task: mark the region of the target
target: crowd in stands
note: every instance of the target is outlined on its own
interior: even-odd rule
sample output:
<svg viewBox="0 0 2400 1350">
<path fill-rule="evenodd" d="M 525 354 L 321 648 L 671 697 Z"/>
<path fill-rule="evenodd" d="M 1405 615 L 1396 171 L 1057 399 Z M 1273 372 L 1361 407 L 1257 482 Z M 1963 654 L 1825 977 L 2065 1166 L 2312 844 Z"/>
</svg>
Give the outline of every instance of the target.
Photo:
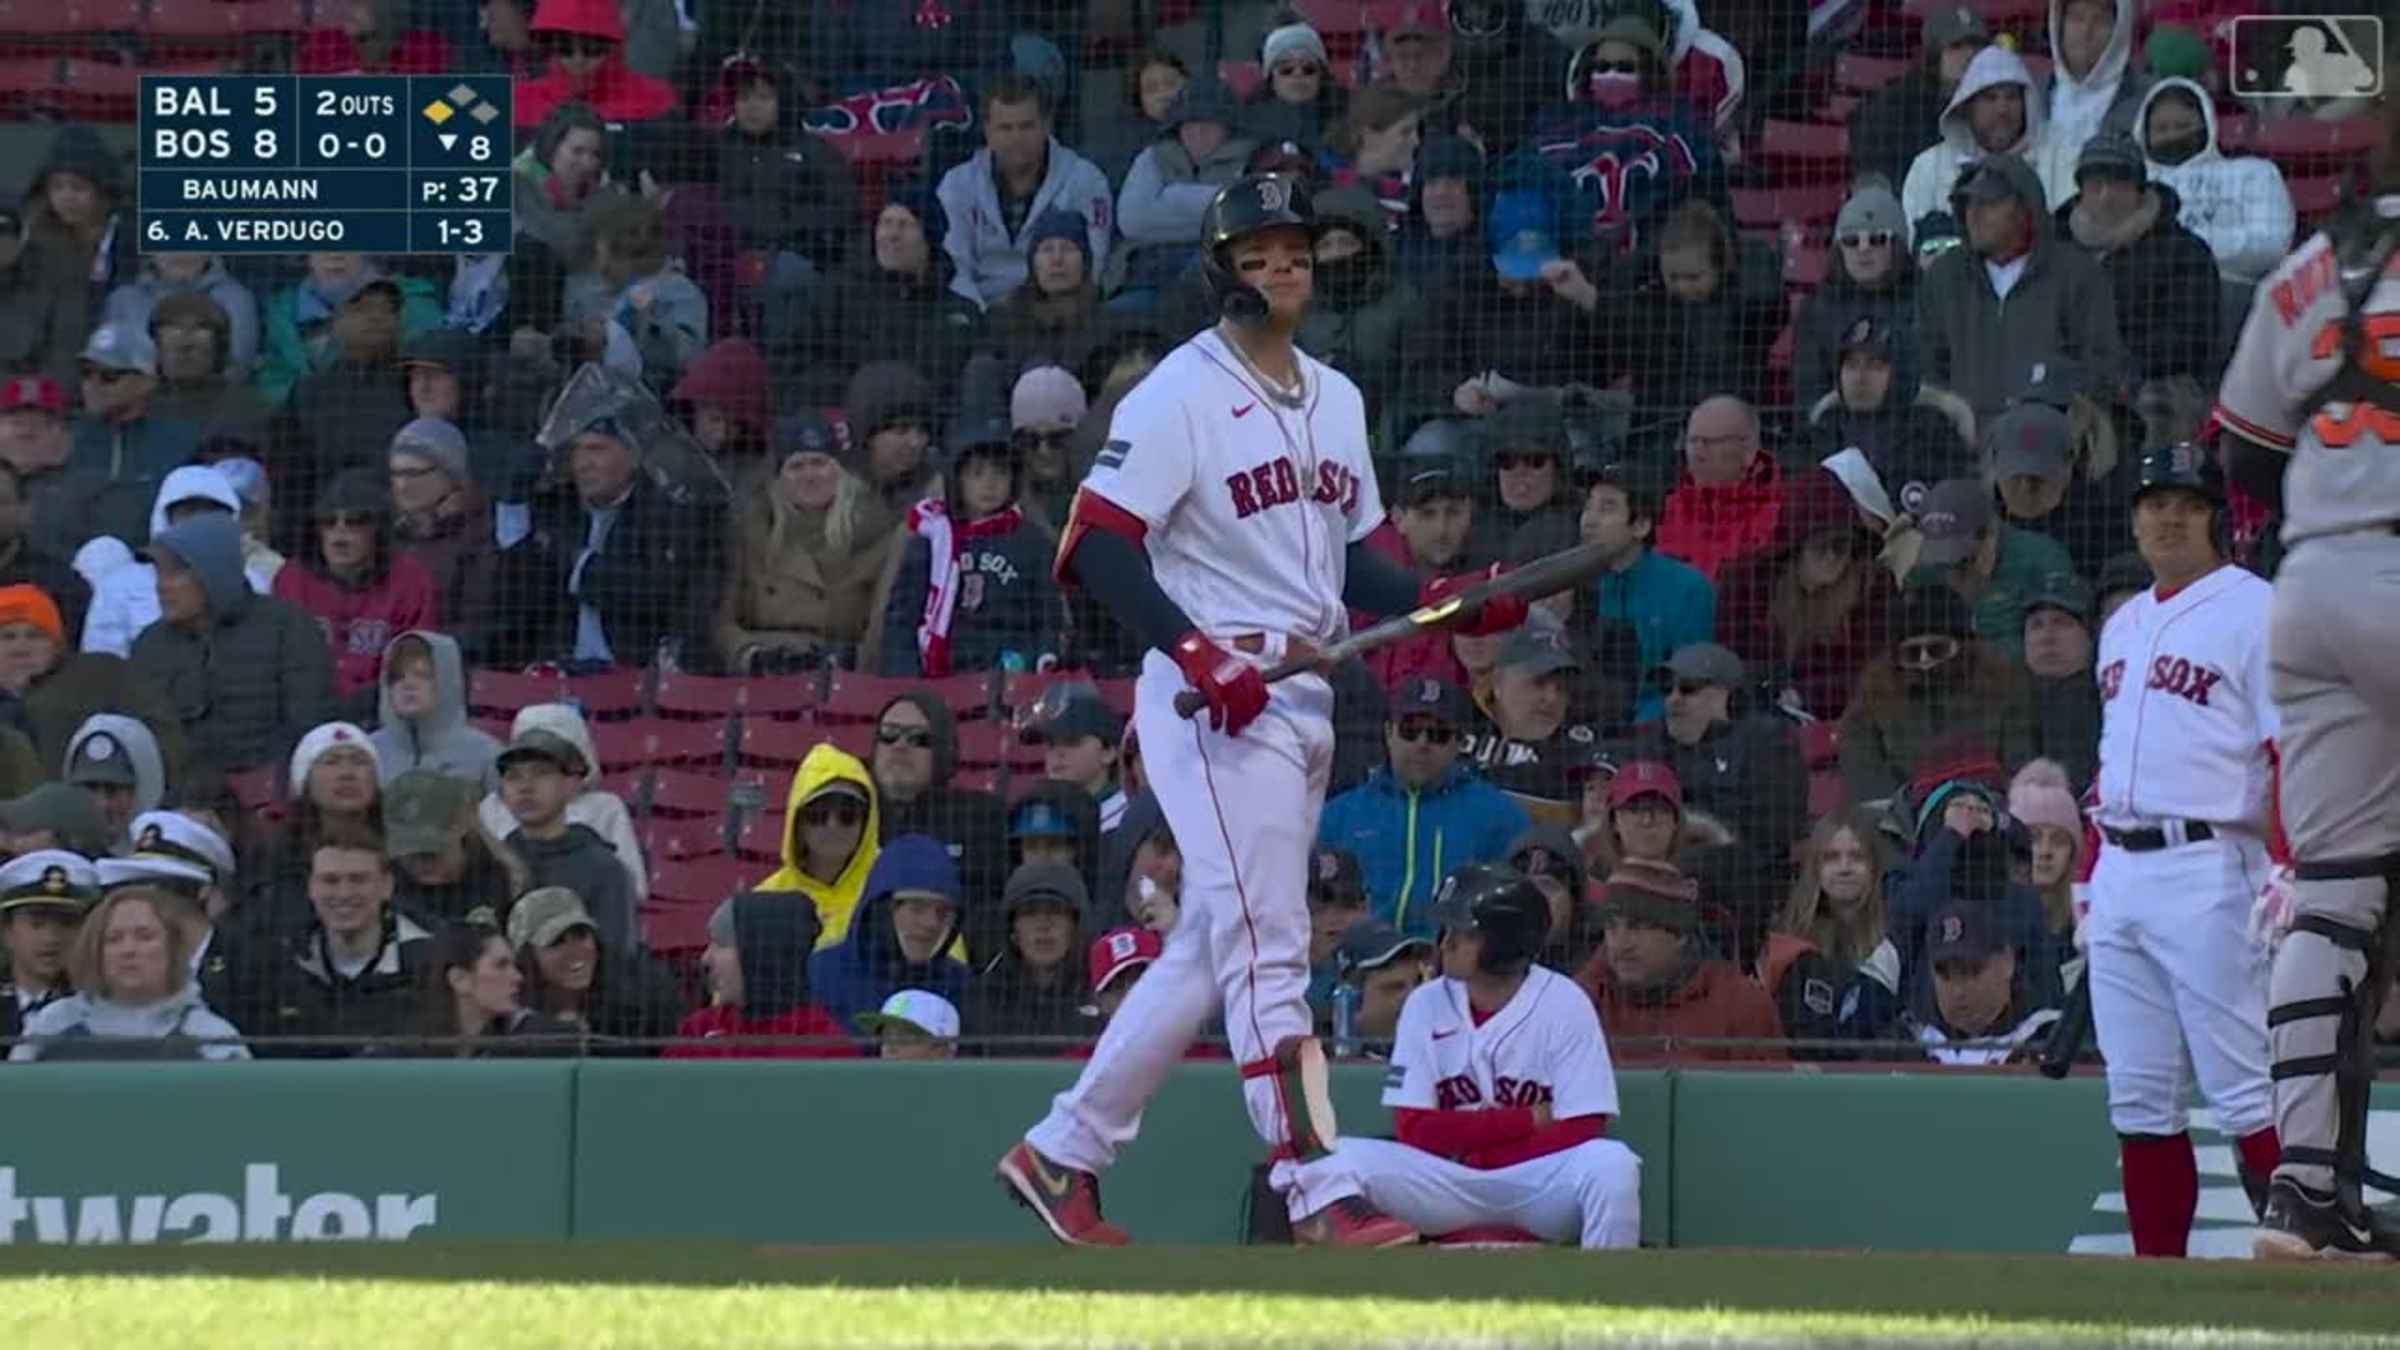
<svg viewBox="0 0 2400 1350">
<path fill-rule="evenodd" d="M 515 74 L 514 250 L 462 258 L 141 254 L 123 127 L 61 118 L 0 227 L 0 1022 L 18 1060 L 106 1056 L 1075 1054 L 1087 1046 L 1176 924 L 1179 865 L 1127 720 L 1138 646 L 1052 570 L 1059 528 L 1125 390 L 1217 313 L 1197 263 L 1207 203 L 1246 171 L 1307 179 L 1322 228 L 1304 346 L 1363 390 L 1388 519 L 1369 546 L 1430 576 L 1596 544 L 1608 565 L 1506 635 L 1417 637 L 1334 671 L 1340 741 L 1311 876 L 1313 999 L 1344 1047 L 1371 1054 L 1431 965 L 1433 891 L 1470 862 L 1522 868 L 1554 907 L 1544 960 L 1590 993 L 1622 1061 L 1881 1057 L 2000 1064 L 2038 1040 L 2081 971 L 2073 939 L 2100 716 L 2091 653 L 2113 607 L 2150 583 L 2126 523 L 2140 451 L 2196 437 L 2256 280 L 2357 183 L 2363 101 L 2237 98 L 2230 5 L 2061 0 L 1995 31 L 1983 4 L 1827 0 L 1799 18 L 1682 0 L 1176 4 L 361 0 L 245 57 L 313 73 Z M 2239 564 L 2272 568 L 2272 523 L 2236 500 L 2226 542 Z"/>
</svg>

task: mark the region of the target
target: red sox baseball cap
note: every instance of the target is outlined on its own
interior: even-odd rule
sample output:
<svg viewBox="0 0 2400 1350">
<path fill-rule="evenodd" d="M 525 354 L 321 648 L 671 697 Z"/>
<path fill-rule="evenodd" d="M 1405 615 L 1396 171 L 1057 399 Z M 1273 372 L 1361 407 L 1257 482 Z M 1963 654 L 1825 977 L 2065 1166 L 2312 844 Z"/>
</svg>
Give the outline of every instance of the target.
<svg viewBox="0 0 2400 1350">
<path fill-rule="evenodd" d="M 1089 949 L 1087 963 L 1091 990 L 1096 995 L 1126 971 L 1152 963 L 1163 954 L 1163 938 L 1156 931 L 1142 927 L 1125 926 L 1110 930 L 1094 940 Z"/>
<path fill-rule="evenodd" d="M 1655 761 L 1634 761 L 1623 766 L 1609 784 L 1608 805 L 1613 809 L 1644 796 L 1661 796 L 1680 811 L 1683 804 L 1683 796 L 1678 778 L 1667 764 Z"/>
<path fill-rule="evenodd" d="M 63 418 L 67 412 L 63 390 L 53 379 L 42 375 L 25 375 L 13 378 L 0 385 L 0 412 L 37 411 Z"/>
</svg>

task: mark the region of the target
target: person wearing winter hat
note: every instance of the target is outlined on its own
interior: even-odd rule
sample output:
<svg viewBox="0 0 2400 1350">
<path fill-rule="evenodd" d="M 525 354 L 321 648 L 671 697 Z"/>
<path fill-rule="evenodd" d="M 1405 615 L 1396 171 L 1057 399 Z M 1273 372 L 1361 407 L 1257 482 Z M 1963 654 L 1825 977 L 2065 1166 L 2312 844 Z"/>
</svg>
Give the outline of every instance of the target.
<svg viewBox="0 0 2400 1350">
<path fill-rule="evenodd" d="M 2143 382 L 2181 378 L 2213 387 L 2228 343 L 2221 331 L 2223 303 L 2217 262 L 2207 243 L 2179 221 L 2184 208 L 2177 190 L 2166 182 L 2151 182 L 2143 150 L 2131 134 L 2105 129 L 2084 144 L 2075 168 L 2076 193 L 2054 211 L 2058 232 L 2098 259 L 2111 284 L 2131 369 Z"/>
<path fill-rule="evenodd" d="M 1112 311 L 1140 311 L 1155 303 L 1156 295 L 1183 272 L 1200 240 L 1201 219 L 1220 188 L 1243 175 L 1248 158 L 1259 143 L 1253 134 L 1237 125 L 1237 107 L 1228 89 L 1211 74 L 1187 83 L 1170 117 L 1170 131 L 1136 156 L 1117 198 L 1117 223 L 1127 245 L 1124 278 L 1111 304 Z"/>
<path fill-rule="evenodd" d="M 2031 857 L 2030 882 L 2041 895 L 2044 922 L 2063 960 L 2072 958 L 2073 933 L 2082 916 L 2077 900 L 2087 825 L 2063 768 L 2051 759 L 2036 759 L 2023 766 L 2011 781 L 2007 799 L 2008 815 L 2030 831 Z"/>
<path fill-rule="evenodd" d="M 762 467 L 735 498 L 729 569 L 715 624 L 716 645 L 735 674 L 800 668 L 854 649 L 867 633 L 874 591 L 898 537 L 891 514 L 876 494 L 843 463 L 841 447 L 831 427 L 813 411 L 787 415 L 776 428 L 772 471 Z"/>
<path fill-rule="evenodd" d="M 1862 802 L 1884 800 L 1907 784 L 1926 747 L 1945 737 L 1971 735 L 1995 750 L 2004 766 L 2018 766 L 2034 756 L 2034 714 L 2030 686 L 2015 664 L 1976 634 L 1975 613 L 1953 587 L 1937 581 L 1904 588 L 1889 627 L 1891 646 L 1868 661 L 1840 724 L 1841 770 L 1852 800 Z"/>
<path fill-rule="evenodd" d="M 98 585 L 83 631 L 81 646 L 87 652 L 127 656 L 135 638 L 161 615 L 153 561 L 137 560 L 112 570 Z M 244 506 L 241 497 L 218 467 L 187 464 L 168 473 L 152 501 L 148 537 L 153 540 L 172 525 L 204 515 L 220 515 L 237 519 Z M 248 557 L 245 537 L 244 576 L 250 588 L 264 595 L 271 590 L 274 573 L 254 566 Z"/>
<path fill-rule="evenodd" d="M 470 467 L 472 450 L 462 430 L 447 421 L 424 416 L 404 426 L 390 444 L 388 467 L 392 513 L 389 541 L 397 564 L 404 560 L 423 570 L 433 586 L 437 610 L 451 631 L 476 638 L 491 600 L 496 554 L 492 513 Z"/>
<path fill-rule="evenodd" d="M 1089 1036 L 1098 1029 L 1086 1012 L 1089 991 L 1079 956 L 1090 902 L 1083 878 L 1075 868 L 1057 863 L 1027 863 L 1017 868 L 1005 883 L 1001 906 L 1008 933 L 1006 949 L 977 974 L 969 1015 L 978 1036 L 1027 1038 L 987 1047 L 987 1053 L 1010 1056 L 1057 1054 L 1059 1039 Z"/>
<path fill-rule="evenodd" d="M 1810 408 L 1836 386 L 1839 337 L 1863 317 L 1878 319 L 1894 331 L 1896 344 L 1913 349 L 1915 328 L 1914 301 L 1918 277 L 1913 255 L 1913 236 L 1896 195 L 1880 180 L 1860 185 L 1844 203 L 1834 225 L 1826 278 L 1801 314 L 1793 367 L 1795 396 L 1801 408 Z"/>
<path fill-rule="evenodd" d="M 71 122 L 61 126 L 41 161 L 35 166 L 24 196 L 23 227 L 29 259 L 37 273 L 95 310 L 110 287 L 134 279 L 139 267 L 131 223 L 120 215 L 132 200 L 124 164 L 92 125 Z"/>
<path fill-rule="evenodd" d="M 968 416 L 956 430 L 943 477 L 945 495 L 920 499 L 907 514 L 902 550 L 881 625 L 880 672 L 941 678 L 956 671 L 995 668 L 1012 652 L 1027 670 L 1062 649 L 1065 609 L 1047 563 L 1054 544 L 1044 530 L 1029 528 L 1017 503 L 1023 463 L 1006 420 Z"/>
<path fill-rule="evenodd" d="M 2025 610 L 2024 660 L 2033 685 L 2037 752 L 2062 767 L 2075 792 L 2089 786 L 2096 770 L 2101 716 L 2099 692 L 2093 673 L 2097 634 L 2091 625 L 2091 589 L 2075 574 L 2062 574 L 2045 579 L 2029 596 Z"/>
<path fill-rule="evenodd" d="M 821 275 L 814 299 L 796 332 L 763 334 L 779 378 L 793 383 L 803 394 L 783 401 L 825 405 L 843 403 L 843 380 L 872 362 L 903 362 L 917 366 L 946 389 L 954 384 L 979 343 L 984 307 L 954 289 L 955 266 L 943 245 L 949 219 L 929 185 L 913 172 L 896 172 L 887 182 L 884 206 L 852 227 L 847 261 Z"/>
<path fill-rule="evenodd" d="M 1077 484 L 1069 460 L 1069 445 L 1090 410 L 1083 384 L 1068 370 L 1058 365 L 1038 365 L 1025 368 L 1012 387 L 1009 400 L 1011 429 L 1025 469 L 1020 502 L 1041 525 L 1054 531 L 1063 524 Z"/>
<path fill-rule="evenodd" d="M 897 361 L 877 361 L 861 368 L 851 377 L 844 401 L 850 464 L 878 499 L 897 516 L 932 487 L 939 473 L 929 459 L 933 428 L 934 398 L 932 387 L 912 365 Z"/>
<path fill-rule="evenodd" d="M 521 129 L 539 126 L 559 104 L 573 100 L 588 104 L 601 118 L 614 123 L 648 122 L 673 115 L 679 102 L 671 84 L 633 69 L 625 63 L 626 26 L 616 0 L 539 0 L 529 29 L 536 42 L 550 54 L 549 68 L 536 79 L 518 82 L 514 100 L 514 125 Z"/>
<path fill-rule="evenodd" d="M 383 475 L 355 469 L 336 477 L 320 496 L 313 511 L 317 546 L 277 573 L 274 593 L 312 615 L 323 626 L 335 670 L 335 693 L 344 701 L 374 687 L 385 650 L 393 635 L 415 629 L 440 629 L 443 618 L 433 577 L 412 555 L 394 552 L 391 539 L 391 498 Z"/>
<path fill-rule="evenodd" d="M 1424 137 L 1411 183 L 1412 201 L 1395 241 L 1395 264 L 1403 277 L 1427 292 L 1481 273 L 1487 261 L 1482 221 L 1489 171 L 1483 150 L 1463 137 L 1437 132 Z"/>
<path fill-rule="evenodd" d="M 129 655 L 135 674 L 176 693 L 177 710 L 197 771 L 236 772 L 276 762 L 307 728 L 321 721 L 332 704 L 332 660 L 323 630 L 306 612 L 281 598 L 253 593 L 244 573 L 240 527 L 230 514 L 202 514 L 173 525 L 153 537 L 150 552 L 157 566 L 161 618 L 136 636 Z"/>
<path fill-rule="evenodd" d="M 1995 508 L 1992 489 L 1981 476 L 1939 482 L 1926 493 L 1914 516 L 1924 543 L 1908 584 L 1947 584 L 1973 609 L 1976 636 L 2012 662 L 2022 658 L 2026 611 L 2032 594 L 2051 577 L 2075 572 L 2073 561 L 2063 546 L 2047 534 L 2007 522 Z M 2021 406 L 1992 423 L 1987 442 L 1997 463 L 2000 450 L 2013 448 L 2016 429 L 2037 410 Z"/>
<path fill-rule="evenodd" d="M 1971 60 L 1991 39 L 1989 26 L 1977 8 L 1966 0 L 1950 0 L 1927 7 L 1921 20 L 1921 61 L 1898 79 L 1867 95 L 1850 120 L 1849 133 L 1854 179 L 1876 174 L 1892 185 L 1903 181 L 1915 156 L 1941 139 L 1940 120 Z"/>
<path fill-rule="evenodd" d="M 154 738 L 161 774 L 154 774 L 156 789 L 163 790 L 166 777 L 180 771 L 186 748 L 169 693 L 137 678 L 120 655 L 76 651 L 63 640 L 66 631 L 56 605 L 43 590 L 23 583 L 0 587 L 0 690 L 19 702 L 25 761 L 35 780 L 58 773 L 75 739 L 97 713 L 121 714 L 145 727 L 144 738 Z M 20 751 L 15 730 L 0 736 L 0 760 L 12 760 Z"/>
<path fill-rule="evenodd" d="M 148 331 L 157 346 L 160 382 L 150 402 L 151 415 L 170 421 L 187 422 L 263 444 L 271 410 L 231 361 L 232 322 L 217 300 L 204 290 L 178 290 L 161 297 L 150 311 Z"/>
<path fill-rule="evenodd" d="M 1316 30 L 1304 22 L 1295 22 L 1272 29 L 1261 43 L 1260 67 L 1265 77 L 1242 102 L 1238 120 L 1244 133 L 1262 142 L 1289 140 L 1309 144 L 1319 142 L 1328 128 L 1340 120 L 1344 89 L 1333 74 L 1326 46 Z"/>
<path fill-rule="evenodd" d="M 917 988 L 940 994 L 956 1005 L 966 1005 L 970 995 L 970 970 L 952 955 L 961 920 L 963 893 L 956 865 L 943 843 L 924 834 L 894 836 L 881 850 L 863 882 L 862 896 L 841 941 L 824 945 L 808 961 L 808 985 L 815 998 L 838 1019 L 846 1022 L 860 1013 L 875 1011 L 898 989 Z M 790 895 L 775 895 L 774 902 L 806 914 L 808 906 L 793 904 Z"/>
<path fill-rule="evenodd" d="M 764 454 L 775 417 L 768 366 L 759 348 L 745 337 L 727 337 L 712 344 L 686 367 L 670 394 L 694 440 L 734 477 L 751 461 Z"/>
<path fill-rule="evenodd" d="M 1026 278 L 991 305 L 987 314 L 987 348 L 996 352 L 1005 369 L 1020 369 L 1030 364 L 1053 363 L 1079 369 L 1105 329 L 1099 295 L 1100 276 L 1095 272 L 1083 215 L 1053 207 L 1027 227 L 1030 268 Z"/>
<path fill-rule="evenodd" d="M 1033 258 L 1032 228 L 1052 209 L 1080 213 L 1087 224 L 1087 273 L 1096 276 L 1107 267 L 1113 194 L 1100 168 L 1057 140 L 1051 129 L 1052 103 L 1048 91 L 1015 75 L 1003 75 L 984 83 L 980 107 L 984 147 L 942 176 L 936 194 L 951 225 L 943 244 L 956 268 L 953 289 L 988 310 L 1027 278 Z"/>
</svg>

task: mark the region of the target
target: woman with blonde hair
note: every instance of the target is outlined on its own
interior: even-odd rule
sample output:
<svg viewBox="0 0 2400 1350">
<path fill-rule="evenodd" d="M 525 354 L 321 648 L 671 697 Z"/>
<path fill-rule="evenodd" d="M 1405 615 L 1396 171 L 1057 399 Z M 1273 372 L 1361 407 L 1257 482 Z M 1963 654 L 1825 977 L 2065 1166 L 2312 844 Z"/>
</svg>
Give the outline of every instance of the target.
<svg viewBox="0 0 2400 1350">
<path fill-rule="evenodd" d="M 102 899 L 88 914 L 68 954 L 68 967 L 77 993 L 45 1005 L 25 1020 L 22 1040 L 10 1051 L 9 1060 L 172 1059 L 243 1060 L 251 1057 L 234 1025 L 208 1008 L 193 977 L 189 935 L 169 919 L 169 902 L 146 886 L 122 886 Z"/>
<path fill-rule="evenodd" d="M 1804 844 L 1794 885 L 1762 948 L 1755 975 L 1773 993 L 1811 954 L 1832 971 L 1833 987 L 1833 1012 L 1845 1036 L 1872 1039 L 1890 1025 L 1899 1010 L 1900 956 L 1887 934 L 1888 904 L 1883 879 L 1893 863 L 1887 843 L 1867 810 L 1853 806 L 1821 817 Z M 1794 989 L 1806 1005 L 1806 988 Z"/>
<path fill-rule="evenodd" d="M 736 498 L 731 562 L 716 627 L 720 651 L 728 670 L 735 674 L 776 673 L 847 658 L 867 632 L 879 583 L 895 545 L 897 521 L 874 492 L 837 457 L 837 441 L 821 416 L 805 412 L 781 420 L 767 473 Z"/>
</svg>

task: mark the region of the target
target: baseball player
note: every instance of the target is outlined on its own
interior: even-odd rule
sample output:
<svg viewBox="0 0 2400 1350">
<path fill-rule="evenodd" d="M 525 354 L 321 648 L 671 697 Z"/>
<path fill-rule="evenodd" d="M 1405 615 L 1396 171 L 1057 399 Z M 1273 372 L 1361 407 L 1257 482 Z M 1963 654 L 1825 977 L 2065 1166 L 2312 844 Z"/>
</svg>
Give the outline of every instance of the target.
<svg viewBox="0 0 2400 1350">
<path fill-rule="evenodd" d="M 2215 419 L 2227 430 L 2232 469 L 2246 490 L 2280 507 L 2286 553 L 2276 577 L 2268 626 L 2273 697 L 2282 714 L 2281 818 L 2295 864 L 2260 896 L 2259 927 L 2269 938 L 2288 927 L 2274 958 L 2270 988 L 2275 1117 L 2284 1148 L 2254 1251 L 2260 1258 L 2391 1257 L 2400 1243 L 2362 1202 L 2374 1025 L 2393 975 L 2389 902 L 2400 871 L 2400 100 L 2386 98 L 2386 140 L 2372 167 L 2376 197 L 2330 232 L 2319 232 L 2263 280 L 2221 388 Z"/>
<path fill-rule="evenodd" d="M 2265 963 L 2248 930 L 2250 902 L 2266 875 L 2276 712 L 2268 691 L 2265 635 L 2268 583 L 2225 560 L 2223 482 L 2213 459 L 2187 444 L 2154 449 L 2141 459 L 2131 513 L 2135 542 L 2157 581 L 2115 612 L 2103 631 L 2097 660 L 2102 722 L 2094 815 L 2103 844 L 2089 883 L 2091 906 L 2085 929 L 2093 1024 L 2106 1064 L 2110 1120 L 2119 1136 L 2128 1219 L 2136 1255 L 2183 1257 L 2198 1198 L 2197 1165 L 2187 1128 L 2185 1099 L 2192 1077 L 2236 1144 L 2236 1166 L 2257 1205 L 2277 1160 L 2267 1059 Z"/>
<path fill-rule="evenodd" d="M 1443 977 L 1417 988 L 1403 1005 L 1382 1100 L 1393 1111 L 1398 1141 L 1346 1137 L 1336 1148 L 1374 1206 L 1430 1235 L 1501 1226 L 1590 1248 L 1632 1247 L 1640 1234 L 1639 1158 L 1622 1143 L 1602 1136 L 1619 1103 L 1607 1043 L 1591 1000 L 1570 980 L 1533 962 L 1551 922 L 1548 902 L 1528 877 L 1506 867 L 1472 863 L 1446 878 L 1434 900 Z"/>
<path fill-rule="evenodd" d="M 1137 686 L 1135 722 L 1147 777 L 1182 853 L 1181 915 L 1161 955 L 1108 1025 L 1081 1077 L 997 1166 L 1002 1181 L 1062 1243 L 1120 1245 L 1129 1239 L 1101 1216 L 1096 1176 L 1137 1133 L 1144 1104 L 1209 1016 L 1221 1009 L 1252 1124 L 1270 1147 L 1270 1183 L 1284 1195 L 1301 1243 L 1382 1246 L 1416 1241 L 1416 1231 L 1371 1209 L 1339 1163 L 1322 1053 L 1306 1001 L 1310 927 L 1304 891 L 1333 748 L 1331 686 L 1315 672 L 1267 685 L 1262 666 L 1315 651 L 1345 635 L 1346 607 L 1384 615 L 1448 597 L 1478 577 L 1421 580 L 1361 547 L 1383 519 L 1357 387 L 1292 343 L 1310 301 L 1317 225 L 1305 185 L 1276 175 L 1250 175 L 1222 188 L 1202 219 L 1202 264 L 1223 319 L 1173 351 L 1124 399 L 1070 510 L 1059 548 L 1060 575 L 1082 585 L 1148 648 Z M 1467 631 L 1498 631 L 1523 620 L 1522 600 L 1485 604 Z M 1205 698 L 1206 716 L 1185 720 L 1173 705 L 1189 689 Z"/>
</svg>

